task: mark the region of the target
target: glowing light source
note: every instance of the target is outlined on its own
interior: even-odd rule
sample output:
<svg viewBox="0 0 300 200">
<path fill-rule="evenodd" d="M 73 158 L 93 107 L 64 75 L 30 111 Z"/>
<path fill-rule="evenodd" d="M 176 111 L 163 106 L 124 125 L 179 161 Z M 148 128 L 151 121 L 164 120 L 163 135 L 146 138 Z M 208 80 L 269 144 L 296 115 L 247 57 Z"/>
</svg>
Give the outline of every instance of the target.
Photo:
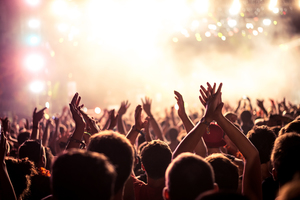
<svg viewBox="0 0 300 200">
<path fill-rule="evenodd" d="M 237 21 L 233 19 L 229 19 L 231 20 L 228 20 L 228 25 L 232 28 L 236 26 L 237 25 Z"/>
<path fill-rule="evenodd" d="M 273 13 L 277 14 L 278 12 L 279 14 L 279 8 L 274 8 L 272 9 Z"/>
<path fill-rule="evenodd" d="M 271 24 L 271 20 L 269 19 L 264 19 L 263 22 L 264 25 L 269 26 Z"/>
<path fill-rule="evenodd" d="M 34 93 L 40 93 L 43 89 L 44 87 L 43 82 L 39 81 L 35 81 L 31 83 L 29 87 L 30 87 L 30 90 Z"/>
<path fill-rule="evenodd" d="M 217 26 L 213 24 L 209 24 L 208 27 L 208 29 L 212 30 L 216 30 L 217 28 Z"/>
<path fill-rule="evenodd" d="M 179 109 L 179 108 L 178 104 L 176 103 L 174 107 L 176 111 L 177 110 Z"/>
<path fill-rule="evenodd" d="M 262 33 L 263 32 L 263 28 L 262 27 L 258 27 L 258 32 Z"/>
<path fill-rule="evenodd" d="M 269 7 L 267 7 L 271 10 L 273 10 L 277 4 L 277 0 L 270 0 Z"/>
<path fill-rule="evenodd" d="M 173 40 L 173 42 L 177 43 L 178 42 L 178 38 L 174 37 Z"/>
<path fill-rule="evenodd" d="M 62 23 L 58 25 L 58 30 L 61 32 L 66 32 L 68 28 L 69 27 L 65 24 Z"/>
<path fill-rule="evenodd" d="M 276 21 L 272 22 L 275 24 L 273 25 L 277 25 L 278 22 Z"/>
<path fill-rule="evenodd" d="M 29 41 L 29 42 L 31 45 L 35 45 L 39 43 L 40 40 L 38 36 L 30 36 Z"/>
<path fill-rule="evenodd" d="M 253 29 L 254 27 L 252 23 L 246 23 L 246 28 L 249 29 Z"/>
<path fill-rule="evenodd" d="M 31 19 L 28 21 L 28 25 L 29 27 L 34 29 L 39 27 L 40 25 L 40 21 L 36 19 Z"/>
<path fill-rule="evenodd" d="M 98 107 L 96 107 L 94 111 L 95 111 L 96 114 L 100 114 L 101 113 L 101 109 Z"/>
<path fill-rule="evenodd" d="M 217 22 L 218 27 L 219 26 L 222 26 L 222 23 L 221 22 Z"/>
<path fill-rule="evenodd" d="M 35 6 L 39 4 L 40 2 L 40 0 L 26 0 L 26 2 L 32 6 Z"/>
<path fill-rule="evenodd" d="M 209 8 L 209 0 L 196 0 L 194 3 L 194 5 L 195 9 L 198 13 L 203 14 L 207 13 Z"/>
<path fill-rule="evenodd" d="M 28 56 L 26 60 L 26 64 L 27 68 L 31 70 L 32 71 L 37 71 L 41 69 L 44 65 L 44 61 L 42 57 L 41 56 L 41 55 L 36 54 L 32 54 Z"/>
<path fill-rule="evenodd" d="M 227 39 L 225 38 L 227 37 L 223 36 L 220 38 L 224 41 Z"/>
<path fill-rule="evenodd" d="M 254 30 L 253 31 L 253 35 L 256 36 L 258 35 L 258 31 Z"/>
<path fill-rule="evenodd" d="M 53 2 L 52 7 L 53 12 L 58 15 L 64 15 L 66 11 L 67 9 L 68 11 L 68 6 L 66 2 L 62 0 L 57 0 Z"/>
<path fill-rule="evenodd" d="M 87 107 L 83 107 L 82 109 L 85 113 L 86 112 L 88 111 Z"/>
<path fill-rule="evenodd" d="M 186 29 L 182 29 L 181 32 L 185 37 L 189 37 L 190 36 L 187 30 Z"/>
<path fill-rule="evenodd" d="M 45 108 L 46 106 L 49 110 L 50 105 L 49 101 L 48 103 L 47 101 L 45 104 Z"/>
<path fill-rule="evenodd" d="M 205 36 L 208 37 L 212 36 L 211 35 L 211 34 L 208 30 L 206 33 L 205 31 Z"/>
<path fill-rule="evenodd" d="M 198 20 L 194 20 L 192 23 L 192 30 L 196 30 L 194 29 L 198 28 L 199 24 L 199 21 Z"/>
<path fill-rule="evenodd" d="M 240 4 L 239 0 L 234 0 L 232 5 L 229 11 L 231 15 L 234 15 L 238 14 L 241 8 L 241 4 Z"/>
<path fill-rule="evenodd" d="M 196 33 L 195 36 L 197 41 L 200 41 L 198 42 L 202 41 L 202 39 L 199 33 Z"/>
</svg>

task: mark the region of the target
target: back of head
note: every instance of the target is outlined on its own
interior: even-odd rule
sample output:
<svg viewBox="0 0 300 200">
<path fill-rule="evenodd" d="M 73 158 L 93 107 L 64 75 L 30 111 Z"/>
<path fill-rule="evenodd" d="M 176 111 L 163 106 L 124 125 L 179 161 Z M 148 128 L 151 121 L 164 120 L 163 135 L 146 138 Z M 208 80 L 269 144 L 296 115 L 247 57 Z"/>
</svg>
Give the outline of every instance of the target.
<svg viewBox="0 0 300 200">
<path fill-rule="evenodd" d="M 240 117 L 243 123 L 251 122 L 252 120 L 252 115 L 250 111 L 246 110 L 244 110 L 240 115 Z"/>
<path fill-rule="evenodd" d="M 233 192 L 221 191 L 216 192 L 214 191 L 209 191 L 200 195 L 196 200 L 224 200 L 228 199 L 233 200 L 250 200 L 247 197 L 242 195 L 243 194 Z"/>
<path fill-rule="evenodd" d="M 280 185 L 283 185 L 288 182 L 292 180 L 295 174 L 300 172 L 300 161 L 299 157 L 300 153 L 300 135 L 297 133 L 294 132 L 290 133 L 286 133 L 283 135 L 278 137 L 275 141 L 271 156 L 271 162 L 272 162 L 276 172 L 275 174 L 278 181 Z"/>
<path fill-rule="evenodd" d="M 110 200 L 113 196 L 113 190 L 116 174 L 113 166 L 103 154 L 92 152 L 80 150 L 73 150 L 59 156 L 55 161 L 52 167 L 52 185 L 53 195 L 56 199 L 60 200 L 71 199 L 79 200 L 84 199 L 97 199 Z"/>
<path fill-rule="evenodd" d="M 224 190 L 234 192 L 236 192 L 238 188 L 239 180 L 239 175 L 238 166 L 237 166 L 230 160 L 222 154 L 220 153 L 214 153 L 216 154 L 212 154 L 205 158 L 205 160 L 209 162 L 213 168 L 215 176 L 215 181 L 218 185 L 220 190 Z"/>
<path fill-rule="evenodd" d="M 95 152 L 103 153 L 110 161 L 115 167 L 116 173 L 117 171 L 117 176 L 114 190 L 115 194 L 122 188 L 126 181 L 129 177 L 131 173 L 133 165 L 134 153 L 132 146 L 126 137 L 116 132 L 110 131 L 104 131 L 94 135 L 90 138 L 90 142 L 87 150 Z"/>
<path fill-rule="evenodd" d="M 160 140 L 154 140 L 150 142 L 143 148 L 143 149 L 141 153 L 142 162 L 149 177 L 155 179 L 164 178 L 166 170 L 171 161 L 172 155 L 171 149 L 169 147 L 166 143 Z"/>
<path fill-rule="evenodd" d="M 38 167 L 44 153 L 43 147 L 40 141 L 38 140 L 26 140 L 19 148 L 19 157 L 20 159 L 28 157 L 29 160 L 33 161 L 36 167 Z"/>
<path fill-rule="evenodd" d="M 18 136 L 17 135 L 18 144 L 20 145 L 24 143 L 24 142 L 30 138 L 30 133 L 27 131 L 23 132 L 20 132 Z"/>
<path fill-rule="evenodd" d="M 296 133 L 300 134 L 300 120 L 295 120 L 291 122 L 286 125 L 282 128 L 281 129 L 279 132 L 278 136 L 280 136 L 286 133 L 292 132 L 296 132 Z"/>
<path fill-rule="evenodd" d="M 259 152 L 260 160 L 261 164 L 266 163 L 271 160 L 270 159 L 270 158 L 276 136 L 275 134 L 269 127 L 265 126 L 254 126 L 247 134 L 247 138 L 249 139 Z"/>
<path fill-rule="evenodd" d="M 167 169 L 165 177 L 166 179 L 166 188 L 168 191 L 170 200 L 183 200 L 181 199 L 190 200 L 194 200 L 197 196 L 206 191 L 214 189 L 214 173 L 212 168 L 210 164 L 201 157 L 190 153 L 182 153 L 177 157 L 173 160 Z"/>
<path fill-rule="evenodd" d="M 179 132 L 176 128 L 170 128 L 166 134 L 168 135 L 171 141 L 173 141 L 177 140 L 177 139 Z"/>
</svg>

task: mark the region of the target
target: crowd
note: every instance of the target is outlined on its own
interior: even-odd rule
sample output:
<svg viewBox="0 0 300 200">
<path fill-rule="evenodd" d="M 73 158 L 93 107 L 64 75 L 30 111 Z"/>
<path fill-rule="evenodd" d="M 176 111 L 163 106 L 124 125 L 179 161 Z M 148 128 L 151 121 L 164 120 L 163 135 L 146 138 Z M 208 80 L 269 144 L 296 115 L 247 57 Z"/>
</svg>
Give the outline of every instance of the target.
<svg viewBox="0 0 300 200">
<path fill-rule="evenodd" d="M 128 101 L 122 101 L 119 110 L 104 111 L 102 116 L 98 120 L 83 112 L 80 95 L 76 93 L 69 104 L 69 108 L 65 107 L 59 117 L 52 119 L 45 119 L 44 114 L 46 107 L 40 110 L 34 109 L 32 119 L 18 121 L 16 117 L 10 122 L 7 117 L 1 118 L 0 166 L 0 199 L 49 200 L 84 199 L 119 200 L 207 200 L 213 199 L 288 200 L 300 198 L 300 107 L 291 103 L 271 101 L 271 108 L 265 108 L 263 101 L 257 100 L 257 106 L 253 107 L 248 97 L 240 100 L 236 108 L 224 104 L 222 100 L 222 84 L 208 84 L 200 87 L 199 99 L 205 109 L 201 117 L 198 113 L 189 115 L 186 111 L 183 96 L 177 91 L 173 91 L 178 107 L 177 114 L 174 107 L 166 111 L 164 119 L 152 114 L 152 100 L 146 96 L 135 109 L 134 116 L 125 118 L 125 115 L 130 105 Z"/>
</svg>

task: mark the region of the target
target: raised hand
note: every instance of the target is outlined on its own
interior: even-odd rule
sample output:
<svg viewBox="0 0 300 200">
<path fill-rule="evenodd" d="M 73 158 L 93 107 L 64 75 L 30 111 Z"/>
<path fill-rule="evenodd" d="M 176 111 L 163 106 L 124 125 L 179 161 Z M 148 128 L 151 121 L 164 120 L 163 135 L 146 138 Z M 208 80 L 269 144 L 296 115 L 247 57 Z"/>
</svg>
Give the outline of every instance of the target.
<svg viewBox="0 0 300 200">
<path fill-rule="evenodd" d="M 118 113 L 115 117 L 115 110 L 114 109 L 110 111 L 109 112 L 109 116 L 110 124 L 108 128 L 110 130 L 112 130 L 116 125 L 117 123 Z"/>
<path fill-rule="evenodd" d="M 88 131 L 92 134 L 97 133 L 100 131 L 100 128 L 95 120 L 87 114 L 81 109 L 79 110 L 84 119 L 86 123 L 86 127 L 87 131 Z"/>
<path fill-rule="evenodd" d="M 77 128 L 77 126 L 84 127 L 85 127 L 85 123 L 81 115 L 79 110 L 76 108 L 74 104 L 70 103 L 69 105 L 71 113 L 72 113 L 73 120 L 74 120 Z"/>
<path fill-rule="evenodd" d="M 84 105 L 85 104 L 80 105 L 81 98 L 78 93 L 75 93 L 75 94 L 72 99 L 70 104 L 71 104 L 77 109 L 79 109 L 83 107 Z"/>
<path fill-rule="evenodd" d="M 184 105 L 184 101 L 182 96 L 178 91 L 174 91 L 175 96 L 176 94 L 175 99 L 177 100 L 177 104 L 179 108 L 178 109 L 178 115 L 181 116 L 185 115 L 186 114 Z"/>
<path fill-rule="evenodd" d="M 142 106 L 144 110 L 148 116 L 152 116 L 151 111 L 151 105 L 152 101 L 149 97 L 145 97 L 145 101 L 142 99 L 141 98 L 142 102 Z"/>
<path fill-rule="evenodd" d="M 123 101 L 122 100 L 121 105 L 118 111 L 119 116 L 121 116 L 125 114 L 127 110 L 130 106 L 131 105 L 128 101 L 127 99 L 127 101 Z"/>
<path fill-rule="evenodd" d="M 44 114 L 44 110 L 48 109 L 46 108 L 48 107 L 44 107 L 44 108 L 40 110 L 37 112 L 36 113 L 37 109 L 37 108 L 34 109 L 33 116 L 33 125 L 36 125 L 37 126 L 40 120 L 43 118 Z"/>
<path fill-rule="evenodd" d="M 134 114 L 135 120 L 135 128 L 138 130 L 142 130 L 140 129 L 147 127 L 145 126 L 147 122 L 145 120 L 143 123 L 141 116 L 142 110 L 142 106 L 140 105 L 138 105 L 135 110 L 135 116 Z"/>
</svg>

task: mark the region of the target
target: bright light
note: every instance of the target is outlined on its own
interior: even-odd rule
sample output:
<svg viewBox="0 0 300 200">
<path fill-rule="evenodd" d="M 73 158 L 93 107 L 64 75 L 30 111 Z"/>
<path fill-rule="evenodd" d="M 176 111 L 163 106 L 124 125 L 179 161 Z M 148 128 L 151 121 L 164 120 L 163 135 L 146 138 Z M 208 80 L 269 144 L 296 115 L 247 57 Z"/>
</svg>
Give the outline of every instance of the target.
<svg viewBox="0 0 300 200">
<path fill-rule="evenodd" d="M 227 37 L 223 36 L 220 38 L 224 41 L 227 39 L 225 38 Z"/>
<path fill-rule="evenodd" d="M 232 28 L 236 26 L 237 25 L 237 21 L 233 19 L 229 19 L 231 20 L 228 20 L 228 25 Z"/>
<path fill-rule="evenodd" d="M 96 107 L 94 111 L 95 111 L 96 114 L 100 114 L 101 113 L 101 109 L 98 107 Z"/>
<path fill-rule="evenodd" d="M 39 81 L 35 81 L 31 83 L 29 87 L 30 87 L 30 90 L 34 93 L 40 93 L 43 89 L 44 87 L 43 82 Z"/>
<path fill-rule="evenodd" d="M 84 112 L 87 112 L 88 111 L 87 107 L 84 107 L 82 108 Z"/>
<path fill-rule="evenodd" d="M 277 4 L 277 0 L 270 0 L 269 7 L 270 10 L 273 10 Z"/>
<path fill-rule="evenodd" d="M 36 19 L 31 19 L 28 21 L 28 25 L 29 27 L 34 29 L 39 27 L 40 25 L 40 21 Z"/>
<path fill-rule="evenodd" d="M 270 25 L 272 21 L 269 19 L 264 19 L 263 22 L 264 25 L 269 26 Z"/>
<path fill-rule="evenodd" d="M 179 109 L 179 108 L 178 104 L 176 103 L 174 107 L 176 111 L 177 110 Z"/>
<path fill-rule="evenodd" d="M 202 39 L 199 33 L 196 33 L 195 36 L 197 41 L 200 41 L 198 42 L 202 41 Z"/>
<path fill-rule="evenodd" d="M 46 106 L 49 110 L 50 105 L 49 101 L 48 103 L 47 101 L 45 104 L 45 108 Z"/>
<path fill-rule="evenodd" d="M 211 35 L 211 34 L 208 30 L 205 34 L 206 37 L 210 37 Z"/>
<path fill-rule="evenodd" d="M 68 28 L 69 27 L 65 24 L 62 23 L 58 25 L 58 30 L 61 32 L 66 32 Z"/>
<path fill-rule="evenodd" d="M 190 36 L 187 30 L 186 29 L 182 29 L 181 32 L 185 37 L 189 37 Z"/>
<path fill-rule="evenodd" d="M 33 55 L 29 55 L 26 60 L 26 63 L 25 63 L 28 69 L 30 69 L 32 71 L 37 71 L 41 69 L 44 65 L 44 61 L 42 57 L 40 56 L 42 55 L 35 54 L 31 54 Z"/>
<path fill-rule="evenodd" d="M 241 8 L 241 4 L 240 4 L 239 0 L 234 0 L 232 5 L 229 11 L 231 15 L 234 15 L 238 14 Z"/>
<path fill-rule="evenodd" d="M 273 13 L 277 14 L 278 12 L 279 14 L 279 8 L 274 8 L 272 9 Z"/>
<path fill-rule="evenodd" d="M 258 35 L 258 31 L 254 30 L 253 31 L 253 35 L 256 36 Z"/>
<path fill-rule="evenodd" d="M 26 2 L 32 6 L 35 6 L 39 4 L 40 2 L 40 0 L 26 0 Z"/>
<path fill-rule="evenodd" d="M 53 2 L 52 7 L 53 12 L 58 15 L 62 15 L 66 14 L 67 9 L 68 11 L 68 6 L 66 2 L 66 1 L 61 0 L 57 0 Z"/>
<path fill-rule="evenodd" d="M 258 32 L 262 33 L 263 32 L 263 28 L 262 27 L 258 27 Z"/>
<path fill-rule="evenodd" d="M 196 30 L 194 29 L 198 28 L 199 24 L 199 21 L 195 20 L 192 22 L 192 30 Z"/>
<path fill-rule="evenodd" d="M 208 27 L 208 29 L 212 30 L 216 30 L 217 28 L 217 26 L 213 24 L 209 24 Z"/>
<path fill-rule="evenodd" d="M 219 26 L 222 26 L 222 23 L 221 22 L 217 22 L 218 27 Z"/>
<path fill-rule="evenodd" d="M 201 14 L 204 14 L 208 12 L 209 6 L 209 0 L 197 0 L 194 2 L 194 6 L 197 12 Z"/>
<path fill-rule="evenodd" d="M 173 40 L 173 42 L 177 43 L 178 42 L 178 38 L 174 37 Z"/>
<path fill-rule="evenodd" d="M 39 43 L 39 37 L 37 36 L 31 36 L 29 39 L 29 41 L 31 45 L 35 45 Z"/>
<path fill-rule="evenodd" d="M 254 27 L 252 23 L 246 23 L 246 28 L 249 29 L 253 29 Z"/>
</svg>

